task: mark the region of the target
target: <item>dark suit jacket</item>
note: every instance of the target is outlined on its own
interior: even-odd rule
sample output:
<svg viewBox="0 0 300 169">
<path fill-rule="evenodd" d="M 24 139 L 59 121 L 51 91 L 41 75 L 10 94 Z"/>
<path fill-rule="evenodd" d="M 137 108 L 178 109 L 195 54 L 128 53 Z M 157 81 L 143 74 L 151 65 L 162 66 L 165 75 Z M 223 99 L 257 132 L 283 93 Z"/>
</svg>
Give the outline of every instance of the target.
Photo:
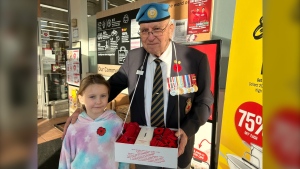
<svg viewBox="0 0 300 169">
<path fill-rule="evenodd" d="M 178 61 L 181 61 L 182 70 L 179 71 L 179 75 L 195 74 L 197 79 L 198 91 L 194 93 L 190 93 L 179 95 L 179 103 L 178 100 L 178 96 L 171 96 L 169 93 L 169 98 L 167 111 L 166 124 L 166 128 L 178 128 L 178 107 L 179 105 L 180 117 L 180 128 L 184 130 L 188 137 L 188 142 L 185 148 L 185 152 L 178 159 L 178 166 L 184 168 L 191 162 L 193 151 L 194 137 L 200 126 L 204 124 L 208 119 L 210 115 L 210 107 L 213 102 L 213 97 L 210 88 L 211 81 L 209 63 L 206 55 L 198 50 L 181 45 L 175 44 Z M 118 72 L 113 75 L 109 80 L 111 86 L 110 97 L 109 101 L 114 98 L 124 89 L 128 87 L 130 101 L 133 97 L 131 108 L 130 109 L 132 122 L 137 122 L 141 125 L 147 125 L 145 116 L 144 95 L 145 70 L 147 69 L 147 61 L 148 55 L 144 48 L 139 48 L 130 51 L 127 56 L 124 63 L 121 67 Z M 145 57 L 146 57 L 145 64 L 143 67 L 144 75 L 140 76 L 139 82 L 136 91 L 134 98 L 133 93 L 138 77 L 136 73 L 141 67 Z M 177 72 L 173 71 L 173 66 L 175 58 L 174 46 L 172 46 L 172 55 L 171 77 L 177 76 Z M 192 101 L 192 108 L 186 115 L 185 110 L 187 105 L 187 101 L 190 97 Z"/>
</svg>

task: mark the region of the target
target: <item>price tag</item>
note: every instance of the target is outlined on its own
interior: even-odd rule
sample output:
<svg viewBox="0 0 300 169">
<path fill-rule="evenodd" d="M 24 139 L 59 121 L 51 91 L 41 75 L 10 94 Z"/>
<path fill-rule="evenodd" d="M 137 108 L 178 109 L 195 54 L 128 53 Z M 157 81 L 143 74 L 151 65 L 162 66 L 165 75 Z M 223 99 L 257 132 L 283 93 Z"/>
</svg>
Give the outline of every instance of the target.
<svg viewBox="0 0 300 169">
<path fill-rule="evenodd" d="M 239 135 L 242 139 L 243 140 L 249 144 L 252 143 L 262 147 L 262 131 L 263 127 L 262 112 L 262 105 L 259 104 L 255 102 L 246 102 L 241 105 L 240 105 L 236 111 L 235 116 L 235 126 L 237 131 Z"/>
</svg>

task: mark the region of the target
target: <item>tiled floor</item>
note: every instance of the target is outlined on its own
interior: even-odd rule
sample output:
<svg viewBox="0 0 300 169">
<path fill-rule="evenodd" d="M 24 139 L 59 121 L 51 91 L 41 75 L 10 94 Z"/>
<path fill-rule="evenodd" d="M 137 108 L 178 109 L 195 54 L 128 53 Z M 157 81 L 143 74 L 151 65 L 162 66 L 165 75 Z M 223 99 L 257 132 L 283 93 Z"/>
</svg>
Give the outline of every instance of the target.
<svg viewBox="0 0 300 169">
<path fill-rule="evenodd" d="M 56 124 L 65 122 L 68 117 L 66 116 L 67 117 L 62 117 L 50 119 L 38 119 L 37 123 L 38 127 L 38 136 L 37 140 L 38 144 L 42 143 L 59 138 L 62 136 L 62 131 L 55 127 L 54 125 Z"/>
</svg>

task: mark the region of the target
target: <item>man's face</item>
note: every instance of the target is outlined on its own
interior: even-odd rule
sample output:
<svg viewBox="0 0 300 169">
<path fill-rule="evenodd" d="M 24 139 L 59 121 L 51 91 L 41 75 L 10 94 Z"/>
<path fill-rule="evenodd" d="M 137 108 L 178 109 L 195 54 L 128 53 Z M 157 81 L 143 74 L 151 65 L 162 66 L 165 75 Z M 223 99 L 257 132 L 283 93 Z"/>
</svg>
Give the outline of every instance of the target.
<svg viewBox="0 0 300 169">
<path fill-rule="evenodd" d="M 140 32 L 149 32 L 163 30 L 162 34 L 159 36 L 155 36 L 151 33 L 147 33 L 149 34 L 146 36 L 142 36 L 141 34 L 141 38 L 142 44 L 146 51 L 152 54 L 157 56 L 161 56 L 162 54 L 167 48 L 170 42 L 170 40 L 172 37 L 174 26 L 172 23 L 168 23 L 171 21 L 168 19 L 163 21 L 158 22 L 144 23 L 140 24 Z"/>
</svg>

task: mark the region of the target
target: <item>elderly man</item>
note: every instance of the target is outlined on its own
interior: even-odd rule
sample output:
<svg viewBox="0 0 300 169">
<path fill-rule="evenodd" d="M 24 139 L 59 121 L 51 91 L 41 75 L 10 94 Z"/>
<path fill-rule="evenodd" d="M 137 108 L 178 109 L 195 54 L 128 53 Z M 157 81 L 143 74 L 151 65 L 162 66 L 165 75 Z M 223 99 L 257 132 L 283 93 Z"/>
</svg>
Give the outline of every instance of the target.
<svg viewBox="0 0 300 169">
<path fill-rule="evenodd" d="M 111 86 L 110 100 L 114 99 L 122 90 L 128 87 L 129 96 L 132 103 L 130 109 L 132 122 L 136 122 L 140 125 L 157 127 L 180 128 L 176 134 L 180 139 L 180 143 L 178 149 L 178 168 L 185 168 L 189 169 L 193 153 L 194 137 L 200 126 L 206 123 L 210 115 L 210 107 L 214 101 L 210 89 L 210 70 L 208 60 L 205 54 L 200 52 L 195 49 L 174 43 L 171 39 L 174 30 L 174 26 L 170 20 L 169 8 L 169 4 L 150 3 L 142 6 L 137 14 L 136 19 L 140 26 L 139 34 L 142 42 L 143 47 L 129 51 L 124 63 L 116 74 L 110 77 L 109 82 Z M 71 120 L 75 122 L 79 111 L 76 111 L 67 121 L 67 127 Z M 137 169 L 153 168 L 154 169 L 159 167 L 136 165 Z"/>
</svg>

